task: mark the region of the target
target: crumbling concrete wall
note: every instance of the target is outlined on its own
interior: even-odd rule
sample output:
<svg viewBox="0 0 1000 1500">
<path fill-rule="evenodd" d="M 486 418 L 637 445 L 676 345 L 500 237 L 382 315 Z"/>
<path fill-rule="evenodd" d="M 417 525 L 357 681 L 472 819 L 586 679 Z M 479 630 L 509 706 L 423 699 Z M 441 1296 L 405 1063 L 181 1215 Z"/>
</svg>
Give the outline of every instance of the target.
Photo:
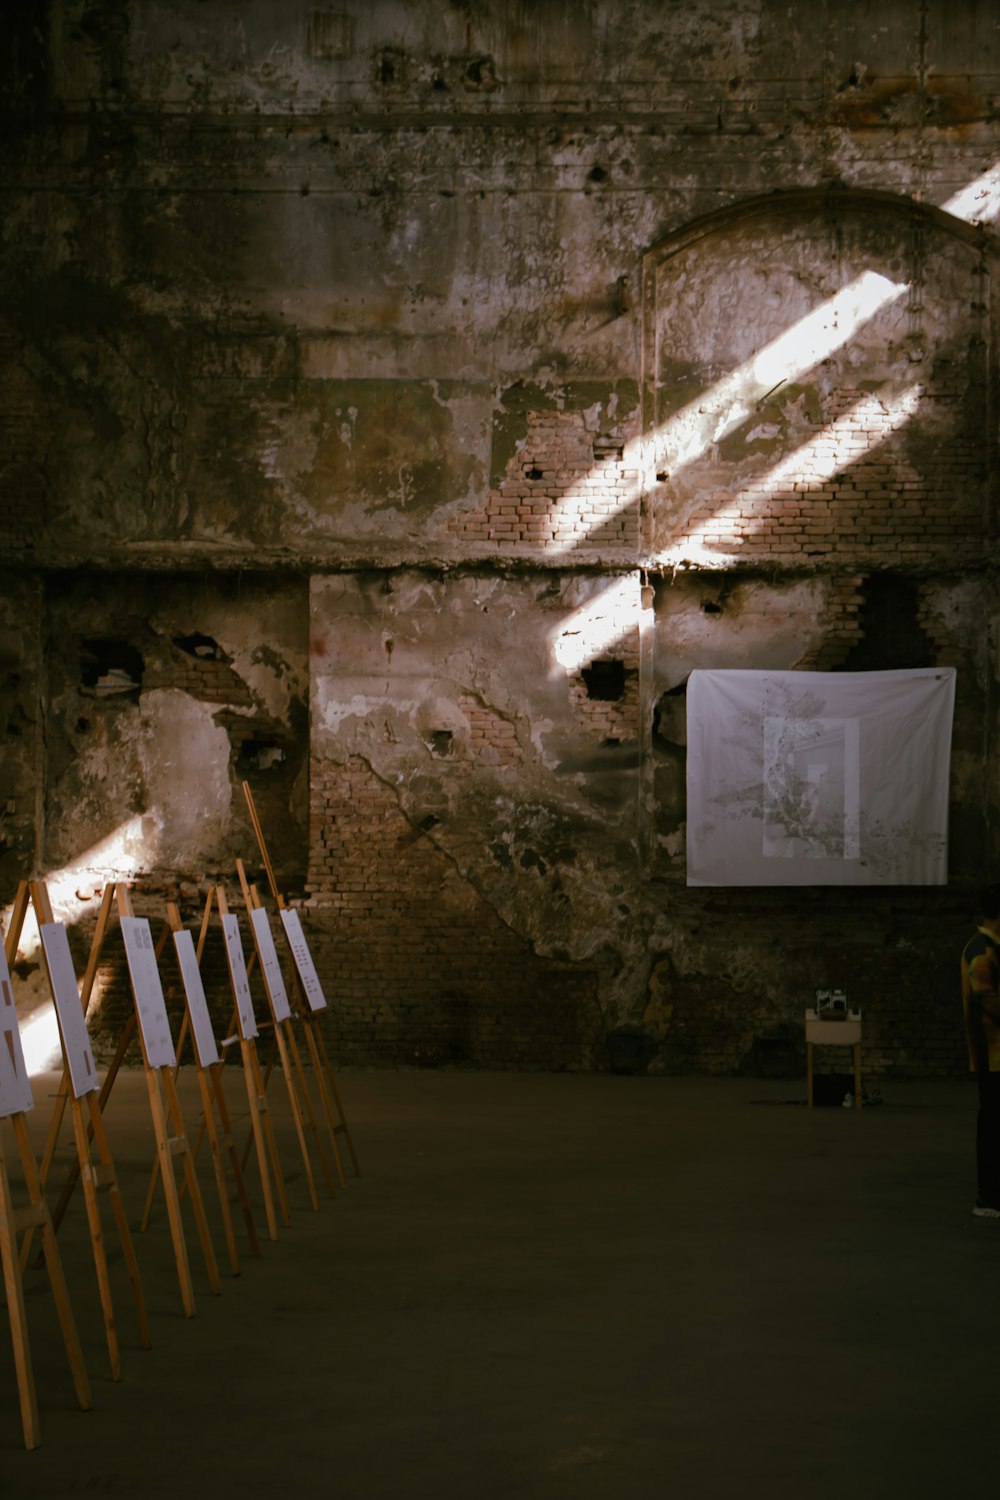
<svg viewBox="0 0 1000 1500">
<path fill-rule="evenodd" d="M 367 1060 L 732 1071 L 799 1065 L 792 1032 L 813 988 L 840 983 L 866 1004 L 869 1059 L 886 1071 L 960 1069 L 952 968 L 975 884 L 997 859 L 995 636 L 998 22 L 985 7 L 771 0 L 405 4 L 51 0 L 47 7 L 9 7 L 0 24 L 8 122 L 0 311 L 0 505 L 5 700 L 3 879 L 65 867 L 136 876 L 151 912 L 169 891 L 196 907 L 207 881 L 253 853 L 239 783 L 252 782 L 284 890 L 303 902 L 337 1010 L 330 1026 L 343 1056 Z M 949 889 L 939 892 L 693 892 L 684 887 L 685 681 L 699 665 L 847 670 L 939 664 L 958 668 Z"/>
</svg>

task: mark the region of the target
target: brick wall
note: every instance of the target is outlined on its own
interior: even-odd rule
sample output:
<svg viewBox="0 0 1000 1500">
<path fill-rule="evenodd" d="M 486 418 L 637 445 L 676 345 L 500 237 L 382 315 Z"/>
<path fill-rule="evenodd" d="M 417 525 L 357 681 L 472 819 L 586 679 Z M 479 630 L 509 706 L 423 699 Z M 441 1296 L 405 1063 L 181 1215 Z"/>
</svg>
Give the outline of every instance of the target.
<svg viewBox="0 0 1000 1500">
<path fill-rule="evenodd" d="M 470 730 L 470 752 L 473 758 L 498 766 L 510 766 L 522 763 L 525 753 L 518 741 L 515 725 L 475 698 L 469 695 L 462 695 L 458 700 L 461 710 L 469 722 Z"/>
<path fill-rule="evenodd" d="M 155 658 L 148 661 L 143 683 L 146 690 L 157 688 L 182 691 L 199 700 L 241 707 L 253 706 L 253 698 L 244 680 L 234 671 L 230 657 L 219 647 L 207 641 L 203 644 L 186 648 L 175 642 L 159 642 Z"/>
<path fill-rule="evenodd" d="M 674 954 L 654 970 L 645 1022 L 660 1046 L 658 1066 L 669 1072 L 751 1073 L 766 1072 L 768 1051 L 780 1042 L 790 1065 L 777 1073 L 799 1078 L 804 1070 L 803 1013 L 814 1004 L 816 989 L 843 988 L 852 1009 L 862 1010 L 864 1074 L 869 1078 L 965 1076 L 968 1070 L 958 982 L 958 957 L 976 922 L 969 901 L 960 894 L 919 891 L 867 892 L 862 906 L 845 891 L 825 890 L 821 904 L 812 892 L 765 890 L 678 892 L 672 906 L 677 932 Z M 849 1071 L 850 1054 L 838 1048 L 818 1048 L 815 1060 L 818 1071 Z"/>
<path fill-rule="evenodd" d="M 813 433 L 787 456 L 779 457 L 752 477 L 707 491 L 673 543 L 679 556 L 687 551 L 785 563 L 877 557 L 881 564 L 907 564 L 965 546 L 965 555 L 975 556 L 981 541 L 985 502 L 983 453 L 961 422 L 945 421 L 949 436 L 916 466 L 896 436 L 913 418 L 934 428 L 953 415 L 961 393 L 953 388 L 928 390 L 909 401 L 897 401 L 855 388 L 833 390 L 811 423 Z"/>
<path fill-rule="evenodd" d="M 593 690 L 585 675 L 596 667 L 593 660 L 569 678 L 570 702 L 575 719 L 586 734 L 600 740 L 636 740 L 640 731 L 641 703 L 639 669 L 639 631 L 634 626 L 625 638 L 616 642 L 613 654 L 598 659 L 599 665 L 609 661 L 621 664 L 623 677 L 621 696 L 613 700 L 592 696 Z"/>
<path fill-rule="evenodd" d="M 527 414 L 528 433 L 507 463 L 504 476 L 483 507 L 453 516 L 447 529 L 463 541 L 499 551 L 598 552 L 637 547 L 639 474 L 629 440 L 635 437 L 634 426 L 600 433 L 589 427 L 584 412 L 542 410 Z"/>
<path fill-rule="evenodd" d="M 471 1063 L 485 1067 L 574 1068 L 590 1065 L 600 1029 L 595 976 L 584 967 L 545 960 L 505 924 L 428 836 L 407 823 L 392 792 L 359 757 L 344 765 L 314 759 L 311 769 L 311 853 L 303 921 L 332 1007 L 327 1023 L 334 1054 L 344 1062 L 429 1065 Z"/>
</svg>

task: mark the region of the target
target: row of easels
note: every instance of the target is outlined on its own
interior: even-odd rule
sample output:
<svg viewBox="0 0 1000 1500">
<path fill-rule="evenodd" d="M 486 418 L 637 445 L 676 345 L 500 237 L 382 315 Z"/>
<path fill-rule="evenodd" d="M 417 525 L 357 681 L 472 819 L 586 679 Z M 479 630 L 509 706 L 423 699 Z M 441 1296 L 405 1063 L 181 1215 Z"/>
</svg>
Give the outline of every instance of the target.
<svg viewBox="0 0 1000 1500">
<path fill-rule="evenodd" d="M 239 1204 L 252 1255 L 261 1254 L 244 1171 L 254 1151 L 269 1239 L 278 1238 L 278 1220 L 291 1224 L 284 1174 L 268 1107 L 267 1088 L 276 1056 L 290 1107 L 311 1205 L 319 1210 L 314 1156 L 330 1196 L 346 1181 L 340 1143 L 344 1141 L 355 1175 L 359 1167 L 318 1019 L 327 1005 L 296 913 L 287 909 L 276 890 L 249 790 L 245 789 L 292 963 L 294 978 L 290 997 L 267 911 L 239 861 L 237 867 L 253 935 L 253 952 L 247 961 L 239 924 L 221 884 L 209 890 L 197 938 L 183 926 L 177 905 L 168 903 L 164 927 L 155 943 L 148 918 L 135 916 L 126 885 L 106 886 L 82 985 L 77 981 L 65 926 L 54 921 L 46 886 L 40 881 L 20 883 L 0 961 L 0 1121 L 8 1119 L 16 1141 L 28 1203 L 16 1209 L 0 1135 L 0 1248 L 25 1443 L 31 1449 L 40 1441 L 37 1399 L 28 1339 L 22 1277 L 37 1231 L 79 1403 L 84 1410 L 91 1406 L 90 1390 L 55 1236 L 77 1182 L 81 1183 L 113 1379 L 120 1379 L 121 1359 L 97 1193 L 107 1191 L 131 1283 L 141 1346 L 151 1344 L 141 1278 L 102 1116 L 129 1045 L 138 1030 L 156 1148 L 141 1228 L 147 1228 L 158 1184 L 162 1188 L 184 1314 L 193 1316 L 195 1303 L 181 1201 L 188 1198 L 210 1289 L 222 1290 L 195 1165 L 198 1148 L 208 1138 L 231 1273 L 241 1272 L 230 1196 Z M 35 1161 L 24 1116 L 34 1103 L 23 1056 L 10 976 L 30 905 L 37 919 L 46 975 L 58 1019 L 64 1069 L 40 1164 Z M 101 956 L 118 918 L 134 1004 L 103 1082 L 98 1080 L 86 1019 Z M 211 1025 L 200 966 L 214 914 L 221 926 L 233 1003 L 233 1034 L 218 1042 Z M 221 1079 L 226 1057 L 239 1046 L 251 1129 L 242 1155 L 234 1140 Z M 189 1142 L 176 1087 L 179 1060 L 190 1035 L 202 1112 L 196 1138 Z M 158 963 L 172 938 L 186 1009 L 175 1049 Z M 67 1110 L 72 1120 L 75 1158 L 56 1207 L 50 1214 L 44 1192 Z M 264 982 L 273 1053 L 262 1068 L 250 978 L 255 963 Z M 302 1062 L 301 1036 L 312 1064 L 312 1091 Z"/>
</svg>

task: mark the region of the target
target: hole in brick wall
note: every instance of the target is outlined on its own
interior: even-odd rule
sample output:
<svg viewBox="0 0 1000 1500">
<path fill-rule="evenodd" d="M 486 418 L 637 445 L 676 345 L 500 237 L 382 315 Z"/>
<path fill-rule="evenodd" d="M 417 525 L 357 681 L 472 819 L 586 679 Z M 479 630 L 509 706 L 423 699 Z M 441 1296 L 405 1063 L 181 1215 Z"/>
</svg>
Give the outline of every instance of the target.
<svg viewBox="0 0 1000 1500">
<path fill-rule="evenodd" d="M 623 698 L 625 690 L 625 668 L 623 662 L 616 660 L 598 660 L 582 670 L 582 675 L 586 688 L 588 698 L 597 701 L 619 701 Z"/>
<path fill-rule="evenodd" d="M 665 692 L 654 706 L 652 721 L 653 738 L 663 746 L 676 747 L 686 744 L 686 683 L 679 687 Z"/>
<path fill-rule="evenodd" d="M 173 644 L 187 654 L 199 659 L 212 660 L 229 660 L 226 654 L 214 639 L 201 633 L 196 632 L 185 635 L 173 637 Z"/>
<path fill-rule="evenodd" d="M 540 480 L 543 476 L 543 471 L 534 465 L 532 465 L 524 469 L 525 477 L 532 480 Z"/>
<path fill-rule="evenodd" d="M 702 605 L 703 612 L 710 614 L 720 614 L 724 611 L 721 604 L 715 601 L 707 600 Z"/>
<path fill-rule="evenodd" d="M 144 660 L 139 650 L 126 641 L 106 639 L 91 639 L 81 642 L 81 688 L 87 695 L 100 697 L 127 694 L 139 695 L 144 669 Z"/>
<path fill-rule="evenodd" d="M 90 728 L 90 721 L 85 717 L 82 716 L 77 719 L 75 727 L 76 733 L 83 734 L 88 732 Z"/>
<path fill-rule="evenodd" d="M 453 735 L 451 730 L 434 730 L 431 737 L 431 746 L 433 754 L 440 757 L 447 757 L 451 753 Z"/>
<path fill-rule="evenodd" d="M 849 671 L 864 671 L 927 667 L 935 665 L 935 646 L 919 623 L 920 593 L 917 580 L 890 573 L 875 573 L 866 578 L 861 590 L 862 602 L 858 621 L 863 636 L 845 658 L 839 669 Z"/>
<path fill-rule="evenodd" d="M 280 768 L 286 760 L 286 749 L 274 739 L 249 737 L 241 744 L 237 760 L 237 769 L 242 778 L 252 773 L 263 773 Z"/>
<path fill-rule="evenodd" d="M 391 89 L 404 86 L 406 81 L 405 60 L 402 55 L 390 50 L 382 51 L 376 58 L 375 67 L 375 79 L 376 85 L 384 89 Z"/>
<path fill-rule="evenodd" d="M 600 436 L 593 441 L 593 452 L 595 460 L 601 462 L 622 462 L 624 455 L 624 444 L 614 437 Z"/>
<path fill-rule="evenodd" d="M 484 90 L 489 91 L 497 88 L 497 81 L 493 59 L 488 56 L 482 56 L 471 60 L 467 65 L 463 81 L 465 88 L 469 90 Z"/>
</svg>

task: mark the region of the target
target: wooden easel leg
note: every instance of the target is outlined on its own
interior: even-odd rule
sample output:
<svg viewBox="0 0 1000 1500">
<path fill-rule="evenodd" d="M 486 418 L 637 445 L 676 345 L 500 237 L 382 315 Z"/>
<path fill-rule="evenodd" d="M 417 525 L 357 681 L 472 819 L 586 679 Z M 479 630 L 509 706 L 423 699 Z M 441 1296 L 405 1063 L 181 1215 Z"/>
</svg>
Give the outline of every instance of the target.
<svg viewBox="0 0 1000 1500">
<path fill-rule="evenodd" d="M 342 1158 L 337 1138 L 338 1126 L 332 1099 L 323 1067 L 316 1038 L 316 1026 L 311 1016 L 303 1014 L 302 1019 L 310 1058 L 334 1159 L 338 1180 L 341 1187 L 347 1186 Z"/>
<path fill-rule="evenodd" d="M 259 1096 L 266 1109 L 266 1092 L 270 1082 L 276 1054 L 276 1046 L 274 1037 L 272 1032 L 270 1050 L 266 1066 L 262 1075 L 260 1068 L 259 1057 L 254 1043 L 254 1069 L 257 1080 Z M 245 1171 L 253 1143 L 252 1132 L 246 1139 L 241 1160 Z"/>
<path fill-rule="evenodd" d="M 147 1066 L 145 1070 L 155 1137 L 167 1209 L 168 1221 L 173 1244 L 184 1313 L 189 1318 L 195 1314 L 195 1303 L 172 1156 L 172 1145 L 168 1132 L 159 1079 L 155 1072 Z"/>
<path fill-rule="evenodd" d="M 115 1053 L 97 1098 L 98 1109 L 103 1112 L 136 1027 L 134 1011 L 128 1018 L 124 1027 Z M 61 1195 L 52 1214 L 53 1228 L 57 1231 L 73 1193 L 79 1174 L 79 1162 L 73 1162 L 70 1167 Z M 92 1132 L 88 1130 L 88 1137 L 92 1139 Z"/>
<path fill-rule="evenodd" d="M 182 1154 L 185 1179 L 193 1210 L 211 1290 L 215 1294 L 222 1294 L 216 1260 L 193 1161 L 186 1139 L 179 1102 L 170 1069 L 165 1068 L 160 1071 L 167 1100 L 168 1113 L 176 1132 L 176 1139 L 183 1142 Z"/>
<path fill-rule="evenodd" d="M 95 1178 L 81 1102 L 74 1097 L 71 1103 L 72 1119 L 96 1274 L 104 1322 L 112 1378 L 115 1382 L 121 1378 L 120 1352 L 107 1266 Z"/>
<path fill-rule="evenodd" d="M 255 1046 L 251 1042 L 248 1046 L 254 1094 L 253 1118 L 260 1121 L 266 1143 L 283 1223 L 287 1228 L 291 1222 L 286 1189 L 275 1136 L 266 1095 L 266 1083 L 261 1074 Z"/>
<path fill-rule="evenodd" d="M 277 1240 L 277 1225 L 267 1157 L 270 1148 L 275 1179 L 281 1202 L 283 1223 L 288 1227 L 290 1220 L 280 1165 L 262 1089 L 258 1063 L 253 1042 L 241 1039 L 243 1070 L 251 1123 L 251 1135 L 247 1150 L 248 1155 L 251 1142 L 255 1146 L 269 1236 L 272 1241 Z M 245 1168 L 246 1158 L 241 1162 L 241 1173 Z"/>
<path fill-rule="evenodd" d="M 317 1023 L 315 1027 L 315 1035 L 323 1066 L 323 1073 L 332 1097 L 338 1118 L 336 1131 L 343 1134 L 347 1144 L 355 1176 L 360 1177 L 360 1169 L 352 1137 L 337 1087 L 334 1073 L 321 1028 Z"/>
<path fill-rule="evenodd" d="M 25 1446 L 30 1450 L 38 1446 L 40 1439 L 38 1407 L 29 1344 L 20 1265 L 18 1259 L 14 1209 L 3 1149 L 0 1141 L 0 1253 L 11 1336 Z"/>
<path fill-rule="evenodd" d="M 68 1070 L 64 1067 L 55 1100 L 54 1110 L 47 1135 L 39 1170 L 40 1186 L 45 1186 L 54 1156 L 70 1092 L 70 1084 Z M 20 1248 L 20 1265 L 22 1273 L 26 1267 L 33 1241 L 34 1227 L 29 1227 L 26 1231 Z"/>
<path fill-rule="evenodd" d="M 196 1065 L 204 1122 L 210 1145 L 210 1149 L 231 1272 L 235 1277 L 241 1273 L 229 1203 L 229 1195 L 223 1159 L 223 1142 L 220 1138 L 216 1123 L 213 1101 L 206 1070 Z"/>
<path fill-rule="evenodd" d="M 305 1133 L 304 1123 L 293 1074 L 291 1061 L 283 1033 L 285 1024 L 275 1024 L 275 1035 L 283 1074 L 301 1154 L 311 1205 L 314 1211 L 318 1211 L 319 1205 Z"/>
<path fill-rule="evenodd" d="M 59 1255 L 55 1232 L 43 1197 L 23 1115 L 13 1116 L 24 1178 L 31 1205 L 42 1217 L 42 1248 L 65 1347 L 79 1404 L 83 1410 L 91 1409 L 92 1401 L 89 1383 Z"/>
<path fill-rule="evenodd" d="M 861 1060 L 861 1048 L 859 1043 L 852 1047 L 853 1058 L 855 1110 L 860 1111 L 862 1107 Z"/>
<path fill-rule="evenodd" d="M 119 1238 L 133 1290 L 141 1347 L 148 1349 L 152 1344 L 140 1273 L 128 1225 L 127 1217 L 121 1195 L 116 1173 L 108 1144 L 102 1116 L 95 1097 L 92 1093 L 89 1097 L 91 1108 L 91 1130 L 97 1146 L 99 1159 L 109 1193 Z"/>
<path fill-rule="evenodd" d="M 313 1108 L 301 1055 L 295 1036 L 293 1025 L 289 1022 L 285 1029 L 285 1035 L 295 1072 L 304 1122 L 313 1140 L 324 1176 L 328 1193 L 331 1198 L 335 1198 L 335 1188 Z M 317 1076 L 316 1082 L 319 1087 L 320 1082 Z"/>
<path fill-rule="evenodd" d="M 261 1254 L 251 1211 L 245 1181 L 234 1142 L 222 1080 L 222 1062 L 209 1069 L 217 1116 L 222 1127 L 222 1143 L 228 1152 L 238 1195 L 240 1201 L 252 1254 L 257 1257 Z"/>
</svg>

